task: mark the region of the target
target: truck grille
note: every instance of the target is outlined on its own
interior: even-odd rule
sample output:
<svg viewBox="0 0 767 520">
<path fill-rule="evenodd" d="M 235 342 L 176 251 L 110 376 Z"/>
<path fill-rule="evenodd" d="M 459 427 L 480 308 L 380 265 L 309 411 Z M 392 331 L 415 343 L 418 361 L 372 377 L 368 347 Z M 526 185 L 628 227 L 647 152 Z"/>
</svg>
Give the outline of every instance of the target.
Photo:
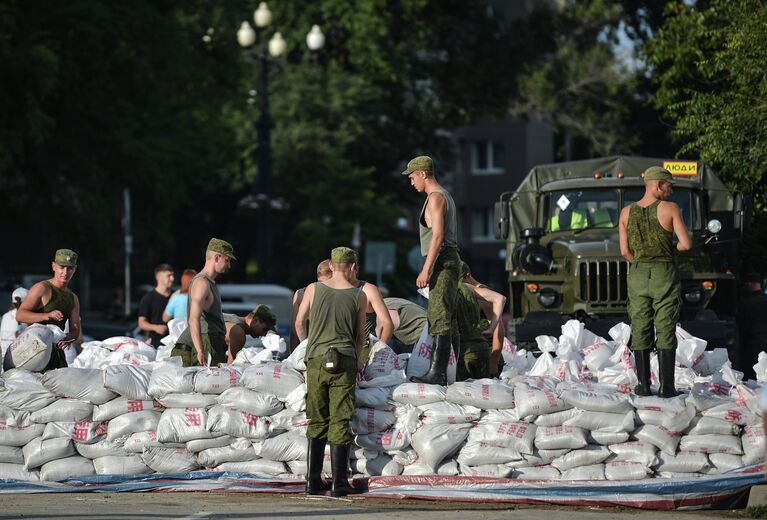
<svg viewBox="0 0 767 520">
<path fill-rule="evenodd" d="M 602 261 L 584 261 L 579 263 L 580 291 L 580 296 L 582 300 L 588 303 L 593 307 L 617 307 L 625 305 L 628 297 L 627 292 L 627 282 L 628 262 L 620 260 L 604 260 Z"/>
</svg>

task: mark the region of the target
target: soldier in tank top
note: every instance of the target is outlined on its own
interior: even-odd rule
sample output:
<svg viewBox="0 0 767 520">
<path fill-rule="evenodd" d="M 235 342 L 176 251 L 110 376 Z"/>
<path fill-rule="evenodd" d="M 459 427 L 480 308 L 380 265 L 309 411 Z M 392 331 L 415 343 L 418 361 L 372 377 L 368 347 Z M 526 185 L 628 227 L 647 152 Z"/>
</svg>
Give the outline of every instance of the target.
<svg viewBox="0 0 767 520">
<path fill-rule="evenodd" d="M 658 351 L 661 397 L 672 397 L 677 395 L 674 386 L 676 339 L 675 330 L 680 310 L 680 280 L 675 261 L 675 251 L 688 251 L 691 247 L 691 240 L 678 206 L 668 200 L 672 192 L 673 176 L 666 170 L 658 166 L 648 168 L 643 175 L 646 190 L 642 200 L 623 208 L 620 216 L 619 229 L 621 253 L 630 264 L 628 276 L 628 312 L 632 329 L 631 347 L 634 352 L 639 382 L 634 392 L 640 395 L 650 395 L 650 353 L 654 345 Z M 675 233 L 679 242 L 674 246 L 672 239 Z"/>
</svg>

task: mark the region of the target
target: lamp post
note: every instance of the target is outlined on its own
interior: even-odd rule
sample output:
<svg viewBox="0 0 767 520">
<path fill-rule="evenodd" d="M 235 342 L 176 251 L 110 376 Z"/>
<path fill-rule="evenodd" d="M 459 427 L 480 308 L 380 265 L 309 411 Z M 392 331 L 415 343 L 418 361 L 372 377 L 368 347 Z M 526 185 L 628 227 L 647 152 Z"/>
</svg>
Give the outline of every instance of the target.
<svg viewBox="0 0 767 520">
<path fill-rule="evenodd" d="M 272 14 L 265 2 L 261 2 L 253 15 L 255 30 L 248 21 L 243 21 L 237 33 L 238 44 L 245 49 L 252 47 L 257 40 L 261 40 L 257 54 L 260 65 L 260 114 L 256 124 L 258 139 L 255 159 L 258 169 L 257 179 L 251 195 L 251 205 L 258 208 L 259 215 L 258 224 L 259 243 L 258 254 L 259 278 L 263 281 L 272 279 L 272 243 L 272 210 L 275 205 L 279 206 L 280 202 L 272 200 L 272 169 L 271 132 L 272 122 L 269 112 L 268 86 L 270 60 L 277 60 L 285 54 L 288 45 L 278 30 L 274 33 L 267 43 L 263 37 L 272 22 Z M 318 25 L 314 25 L 306 37 L 307 46 L 311 52 L 319 51 L 324 45 L 325 38 Z"/>
</svg>

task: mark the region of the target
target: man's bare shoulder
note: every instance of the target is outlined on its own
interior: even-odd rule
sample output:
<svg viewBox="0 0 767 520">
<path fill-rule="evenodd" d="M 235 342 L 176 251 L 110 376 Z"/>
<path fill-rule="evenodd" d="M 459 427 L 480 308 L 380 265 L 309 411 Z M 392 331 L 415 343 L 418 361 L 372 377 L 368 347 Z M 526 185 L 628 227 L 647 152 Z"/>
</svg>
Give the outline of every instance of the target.
<svg viewBox="0 0 767 520">
<path fill-rule="evenodd" d="M 660 201 L 658 207 L 658 211 L 665 213 L 675 213 L 680 212 L 679 206 L 675 202 L 669 201 Z"/>
</svg>

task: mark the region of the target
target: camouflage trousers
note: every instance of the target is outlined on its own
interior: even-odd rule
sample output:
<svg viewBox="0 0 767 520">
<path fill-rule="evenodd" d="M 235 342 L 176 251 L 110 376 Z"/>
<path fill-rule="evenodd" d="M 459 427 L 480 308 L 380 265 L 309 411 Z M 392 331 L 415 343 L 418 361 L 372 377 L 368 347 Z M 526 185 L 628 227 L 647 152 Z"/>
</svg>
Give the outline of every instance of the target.
<svg viewBox="0 0 767 520">
<path fill-rule="evenodd" d="M 454 322 L 459 280 L 460 258 L 456 248 L 446 248 L 440 252 L 432 268 L 429 280 L 429 300 L 427 314 L 430 336 L 438 336 L 451 334 L 451 330 L 455 330 Z"/>
<path fill-rule="evenodd" d="M 654 343 L 658 350 L 677 348 L 676 328 L 680 315 L 680 300 L 681 287 L 679 274 L 675 265 L 667 262 L 656 263 L 636 261 L 630 265 L 628 276 L 628 312 L 631 323 L 631 350 L 642 350 L 651 349 Z"/>
<path fill-rule="evenodd" d="M 480 379 L 489 377 L 490 350 L 489 346 L 485 341 L 484 345 L 461 345 L 462 350 L 458 359 L 456 375 L 456 381 L 462 381 L 469 379 Z"/>
<path fill-rule="evenodd" d="M 348 426 L 355 413 L 355 391 L 357 368 L 356 358 L 349 356 L 339 355 L 339 364 L 342 370 L 336 374 L 331 374 L 323 368 L 323 356 L 316 356 L 306 362 L 307 369 L 305 374 L 307 387 L 306 404 L 306 413 L 308 421 L 307 437 L 311 439 L 327 440 L 330 444 L 348 444 L 352 442 L 353 437 Z"/>
<path fill-rule="evenodd" d="M 210 353 L 211 359 L 211 366 L 216 366 L 220 363 L 225 363 L 228 361 L 227 356 L 227 348 L 224 334 L 218 333 L 202 333 L 203 346 L 203 350 L 206 356 Z M 177 343 L 172 350 L 171 356 L 178 356 L 182 358 L 183 367 L 199 366 L 196 349 L 193 345 L 187 345 L 183 343 Z"/>
</svg>

